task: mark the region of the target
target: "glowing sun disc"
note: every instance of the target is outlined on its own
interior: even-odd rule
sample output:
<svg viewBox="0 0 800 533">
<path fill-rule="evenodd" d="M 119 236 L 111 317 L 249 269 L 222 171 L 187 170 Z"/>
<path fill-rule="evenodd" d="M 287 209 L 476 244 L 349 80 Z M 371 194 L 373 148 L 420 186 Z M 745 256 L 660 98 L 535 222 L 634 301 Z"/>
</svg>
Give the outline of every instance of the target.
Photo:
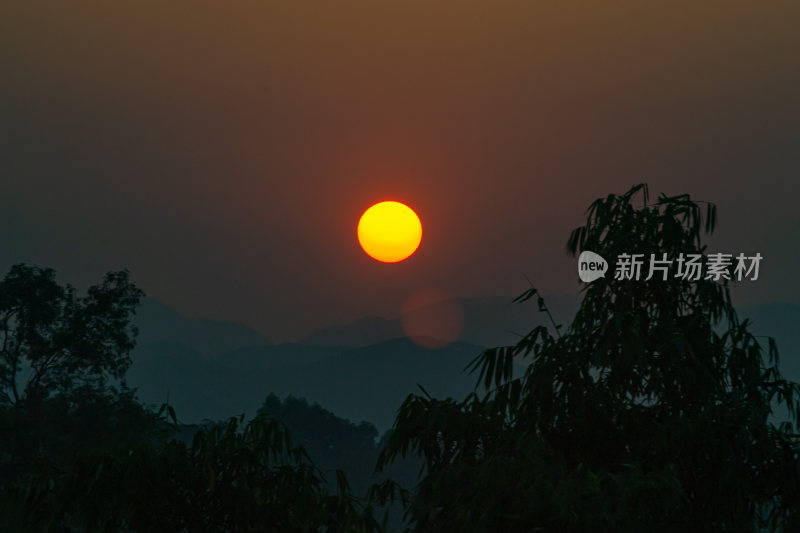
<svg viewBox="0 0 800 533">
<path fill-rule="evenodd" d="M 364 212 L 358 223 L 357 234 L 360 245 L 369 256 L 379 261 L 387 263 L 394 263 L 406 259 L 416 251 L 421 241 L 422 233 L 422 227 L 419 217 L 411 208 L 399 202 L 391 201 L 384 201 L 373 205 Z"/>
</svg>

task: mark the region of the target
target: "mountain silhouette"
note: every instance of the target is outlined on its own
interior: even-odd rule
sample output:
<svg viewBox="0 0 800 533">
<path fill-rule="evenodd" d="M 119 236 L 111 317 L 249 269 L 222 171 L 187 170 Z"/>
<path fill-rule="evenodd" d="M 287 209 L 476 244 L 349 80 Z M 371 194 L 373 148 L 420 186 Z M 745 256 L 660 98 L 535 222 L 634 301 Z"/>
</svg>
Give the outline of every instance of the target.
<svg viewBox="0 0 800 533">
<path fill-rule="evenodd" d="M 370 421 L 382 432 L 392 424 L 396 410 L 408 394 L 419 391 L 417 383 L 434 395 L 463 397 L 474 389 L 475 377 L 462 372 L 465 366 L 480 353 L 481 347 L 461 342 L 439 349 L 425 349 L 405 338 L 399 338 L 339 353 L 302 365 L 269 366 L 262 368 L 251 366 L 230 366 L 231 358 L 227 354 L 215 359 L 187 356 L 187 349 L 182 347 L 178 355 L 147 353 L 146 357 L 135 358 L 128 374 L 128 384 L 138 389 L 138 395 L 146 403 L 157 405 L 169 399 L 183 423 L 197 423 L 207 419 L 216 420 L 241 413 L 251 417 L 269 394 L 285 397 L 291 395 L 316 402 L 340 416 L 357 422 Z"/>
<path fill-rule="evenodd" d="M 144 299 L 137 311 L 133 322 L 139 329 L 137 345 L 142 346 L 154 343 L 176 343 L 191 351 L 199 353 L 204 357 L 212 357 L 228 351 L 247 346 L 260 346 L 272 344 L 268 340 L 254 329 L 240 323 L 204 318 L 192 318 L 181 315 L 164 303 L 151 299 Z"/>
<path fill-rule="evenodd" d="M 169 399 L 183 422 L 196 423 L 206 419 L 217 420 L 241 413 L 252 416 L 268 395 L 302 397 L 354 422 L 370 421 L 382 432 L 392 424 L 396 410 L 409 393 L 419 392 L 418 383 L 434 396 L 462 398 L 473 390 L 476 376 L 461 371 L 486 346 L 503 344 L 459 341 L 439 349 L 426 349 L 403 337 L 384 339 L 362 346 L 323 345 L 323 341 L 362 343 L 388 335 L 402 327 L 400 319 L 366 319 L 323 330 L 311 335 L 302 343 L 271 344 L 251 328 L 235 323 L 182 317 L 163 304 L 149 301 L 149 308 L 138 316 L 142 340 L 132 354 L 133 364 L 128 373 L 128 382 L 145 402 L 158 405 Z M 511 343 L 543 320 L 534 301 L 514 305 L 507 298 L 474 298 L 456 300 L 464 311 L 465 337 L 474 340 L 502 338 Z M 786 303 L 772 303 L 740 309 L 740 316 L 752 319 L 754 333 L 774 336 L 780 352 L 782 372 L 789 379 L 800 381 L 800 306 Z M 557 321 L 571 317 L 570 307 L 576 299 L 551 297 L 546 301 Z M 509 320 L 517 332 L 503 331 Z"/>
<path fill-rule="evenodd" d="M 361 347 L 406 335 L 403 326 L 403 319 L 417 315 L 437 315 L 437 309 L 454 306 L 461 310 L 463 322 L 458 340 L 482 346 L 496 346 L 514 343 L 536 325 L 548 323 L 549 319 L 544 314 L 539 312 L 535 301 L 512 303 L 513 297 L 507 296 L 491 296 L 489 297 L 463 298 L 449 299 L 427 305 L 395 318 L 367 317 L 351 322 L 320 329 L 306 336 L 301 342 L 305 344 Z M 578 308 L 579 295 L 545 295 L 545 301 L 556 321 L 566 324 Z"/>
</svg>

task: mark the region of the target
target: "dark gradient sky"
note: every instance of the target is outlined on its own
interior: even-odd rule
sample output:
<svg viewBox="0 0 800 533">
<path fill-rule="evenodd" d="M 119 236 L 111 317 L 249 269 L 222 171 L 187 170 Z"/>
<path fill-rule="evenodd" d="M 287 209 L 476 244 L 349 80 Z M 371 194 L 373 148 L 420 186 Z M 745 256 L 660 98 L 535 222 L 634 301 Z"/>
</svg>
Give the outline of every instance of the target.
<svg viewBox="0 0 800 533">
<path fill-rule="evenodd" d="M 762 279 L 738 290 L 741 303 L 781 300 L 800 302 L 798 186 L 800 171 L 800 7 L 794 2 L 412 2 L 325 1 L 247 2 L 94 0 L 85 2 L 2 2 L 0 22 L 0 267 L 23 261 L 57 268 L 61 279 L 85 287 L 110 269 L 127 267 L 145 292 L 185 313 L 247 322 L 275 340 L 291 340 L 317 327 L 370 314 L 395 315 L 411 292 L 432 287 L 460 296 L 514 294 L 526 288 L 524 273 L 545 292 L 571 292 L 577 287 L 574 263 L 563 251 L 570 230 L 581 223 L 586 206 L 597 197 L 647 180 L 653 192 L 688 193 L 719 205 L 720 226 L 711 247 L 725 251 L 763 253 Z M 424 225 L 423 245 L 411 260 L 393 266 L 376 263 L 359 250 L 354 229 L 362 209 L 383 198 L 404 201 L 418 210 Z"/>
</svg>

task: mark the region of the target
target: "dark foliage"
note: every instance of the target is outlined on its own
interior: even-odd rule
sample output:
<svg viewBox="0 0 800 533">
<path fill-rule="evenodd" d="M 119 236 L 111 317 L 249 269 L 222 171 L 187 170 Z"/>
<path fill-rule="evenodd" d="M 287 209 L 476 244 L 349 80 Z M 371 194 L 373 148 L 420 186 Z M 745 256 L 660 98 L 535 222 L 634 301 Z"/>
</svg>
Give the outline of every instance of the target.
<svg viewBox="0 0 800 533">
<path fill-rule="evenodd" d="M 332 473 L 339 469 L 346 473 L 355 493 L 363 496 L 372 481 L 372 472 L 377 456 L 376 440 L 378 433 L 374 426 L 367 422 L 355 424 L 339 417 L 317 404 L 309 405 L 307 401 L 289 396 L 283 402 L 276 395 L 269 395 L 259 410 L 259 414 L 270 417 L 284 424 L 291 434 L 293 441 L 305 449 L 317 467 L 327 473 Z"/>
<path fill-rule="evenodd" d="M 330 492 L 318 470 L 312 465 L 303 449 L 292 445 L 287 431 L 276 421 L 259 416 L 245 425 L 241 418 L 202 429 L 196 434 L 191 445 L 175 440 L 164 442 L 143 442 L 134 447 L 119 446 L 115 449 L 76 454 L 72 461 L 63 466 L 41 465 L 27 481 L 14 486 L 4 494 L 0 511 L 0 526 L 8 531 L 173 532 L 261 532 L 265 531 L 298 532 L 380 531 L 380 526 L 372 517 L 371 509 L 361 506 L 351 493 L 345 477 L 339 474 L 336 493 Z"/>
<path fill-rule="evenodd" d="M 79 395 L 87 391 L 104 394 L 117 381 L 121 379 L 130 364 L 129 351 L 133 348 L 136 331 L 128 322 L 143 293 L 130 282 L 126 271 L 108 273 L 101 284 L 91 287 L 85 297 L 78 297 L 73 287 L 58 285 L 53 270 L 19 264 L 14 266 L 0 284 L 0 406 L 30 406 L 54 395 Z"/>
<path fill-rule="evenodd" d="M 749 332 L 747 321 L 740 321 L 731 303 L 727 281 L 678 279 L 618 280 L 613 277 L 615 265 L 612 258 L 609 275 L 586 286 L 583 301 L 569 328 L 538 326 L 515 345 L 487 350 L 470 366 L 490 392 L 458 401 L 411 395 L 402 406 L 378 467 L 385 467 L 397 457 L 416 452 L 424 458 L 427 471 L 407 509 L 417 531 L 766 531 L 796 531 L 800 509 L 800 479 L 798 471 L 798 385 L 784 380 L 779 373 L 777 348 L 770 338 L 765 347 Z M 610 195 L 591 204 L 586 225 L 575 230 L 567 243 L 570 254 L 589 249 L 608 259 L 623 253 L 661 254 L 704 253 L 700 233 L 713 231 L 716 219 L 714 205 L 693 203 L 688 196 L 664 197 L 649 205 L 646 186 L 639 185 L 623 195 Z M 543 300 L 532 287 L 517 300 L 536 299 L 540 310 L 549 313 Z M 780 404 L 792 419 L 778 423 L 772 411 Z M 385 486 L 375 491 L 388 498 L 393 487 Z M 637 193 L 644 199 L 640 207 L 632 204 Z M 519 378 L 514 365 L 525 365 Z"/>
<path fill-rule="evenodd" d="M 104 447 L 114 441 L 151 437 L 156 418 L 142 409 L 126 386 L 123 377 L 130 363 L 129 352 L 134 345 L 136 331 L 128 322 L 143 293 L 130 282 L 126 271 L 108 273 L 100 284 L 88 289 L 86 296 L 78 296 L 72 287 L 57 284 L 53 270 L 20 264 L 14 266 L 0 283 L 0 426 L 5 436 L 0 443 L 0 486 L 28 472 L 36 461 L 65 461 L 76 449 Z"/>
<path fill-rule="evenodd" d="M 188 444 L 171 407 L 165 405 L 158 414 L 143 408 L 123 382 L 136 332 L 129 320 L 142 294 L 129 280 L 126 272 L 108 273 L 102 284 L 90 288 L 86 297 L 78 297 L 72 287 L 57 284 L 52 270 L 17 264 L 0 283 L 0 421 L 3 438 L 0 447 L 0 531 L 19 532 L 307 532 L 367 532 L 385 529 L 373 519 L 372 509 L 358 502 L 341 471 L 331 471 L 327 478 L 312 464 L 303 448 L 293 445 L 283 424 L 262 415 L 245 424 L 241 417 L 200 428 Z M 358 428 L 367 437 L 376 435 L 373 427 Z"/>
</svg>

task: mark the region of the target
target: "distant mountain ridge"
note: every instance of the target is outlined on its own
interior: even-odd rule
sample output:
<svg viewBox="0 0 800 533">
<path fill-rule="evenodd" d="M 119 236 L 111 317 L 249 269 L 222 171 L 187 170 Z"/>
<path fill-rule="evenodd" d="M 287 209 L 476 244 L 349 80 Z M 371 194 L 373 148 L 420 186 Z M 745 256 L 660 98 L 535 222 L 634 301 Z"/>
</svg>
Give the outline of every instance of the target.
<svg viewBox="0 0 800 533">
<path fill-rule="evenodd" d="M 353 347 L 361 347 L 390 339 L 404 336 L 402 325 L 399 319 L 391 319 L 375 316 L 369 316 L 344 324 L 327 327 L 311 333 L 302 339 L 301 343 L 315 345 L 335 345 Z"/>
<path fill-rule="evenodd" d="M 445 348 L 432 350 L 420 347 L 406 338 L 399 338 L 356 349 L 344 351 L 303 365 L 281 366 L 262 368 L 227 366 L 225 357 L 210 359 L 194 359 L 167 355 L 135 359 L 128 373 L 130 386 L 136 387 L 140 398 L 147 403 L 158 405 L 169 399 L 182 423 L 198 423 L 205 419 L 220 419 L 242 413 L 251 417 L 268 395 L 304 397 L 310 402 L 316 402 L 340 416 L 356 422 L 369 421 L 383 432 L 392 424 L 396 410 L 408 394 L 419 391 L 417 383 L 436 396 L 463 397 L 473 390 L 477 378 L 463 372 L 464 367 L 482 351 L 481 347 L 465 343 L 455 343 Z"/>
<path fill-rule="evenodd" d="M 259 369 L 263 370 L 284 367 L 291 367 L 307 365 L 343 352 L 346 348 L 339 346 L 320 346 L 292 343 L 283 343 L 278 345 L 262 346 L 248 346 L 229 351 L 218 356 L 214 359 L 221 364 L 232 367 L 246 369 Z"/>
<path fill-rule="evenodd" d="M 139 328 L 138 345 L 157 343 L 176 343 L 205 357 L 212 357 L 231 350 L 248 346 L 260 346 L 271 345 L 270 341 L 251 327 L 235 322 L 201 318 L 192 318 L 181 315 L 164 303 L 149 298 L 142 301 L 132 322 Z"/>
<path fill-rule="evenodd" d="M 519 303 L 512 303 L 514 297 L 495 296 L 491 297 L 459 298 L 440 301 L 409 312 L 407 316 L 418 314 L 435 312 L 436 308 L 455 306 L 460 310 L 463 316 L 463 325 L 459 341 L 485 346 L 495 346 L 512 344 L 531 330 L 535 325 L 550 323 L 545 314 L 539 312 L 535 300 Z M 403 326 L 403 315 L 394 318 L 368 317 L 347 323 L 320 329 L 306 336 L 300 343 L 319 345 L 336 345 L 354 347 L 361 347 L 406 335 Z M 556 320 L 566 325 L 577 309 L 579 302 L 579 295 L 544 295 L 545 302 Z"/>
<path fill-rule="evenodd" d="M 365 319 L 323 330 L 309 336 L 308 342 L 273 345 L 251 328 L 235 323 L 183 317 L 163 304 L 150 301 L 136 317 L 141 332 L 127 380 L 145 402 L 157 405 L 169 399 L 183 422 L 199 422 L 206 418 L 216 420 L 244 412 L 251 416 L 271 392 L 281 397 L 291 395 L 317 402 L 337 415 L 357 422 L 367 420 L 383 431 L 391 425 L 397 408 L 409 393 L 419 392 L 418 383 L 436 397 L 462 397 L 474 389 L 476 377 L 463 373 L 464 367 L 487 346 L 512 343 L 521 335 L 545 319 L 533 301 L 513 305 L 508 297 L 457 299 L 464 313 L 465 333 L 459 341 L 439 350 L 425 349 L 401 336 L 388 339 L 380 338 L 403 329 L 400 319 Z M 789 379 L 800 382 L 800 304 L 773 303 L 739 309 L 740 317 L 750 318 L 755 334 L 773 336 L 778 344 L 783 374 Z M 577 298 L 545 297 L 546 301 L 557 321 L 566 323 L 577 307 Z M 370 343 L 364 346 L 344 347 L 345 342 Z M 323 341 L 336 341 L 336 345 L 324 345 Z"/>
<path fill-rule="evenodd" d="M 743 308 L 738 311 L 740 318 L 748 318 L 751 322 L 751 330 L 754 334 L 762 336 L 772 336 L 776 341 L 780 360 L 779 365 L 784 377 L 800 383 L 800 305 L 784 302 L 776 302 Z M 762 343 L 762 346 L 766 352 L 766 345 Z"/>
</svg>

